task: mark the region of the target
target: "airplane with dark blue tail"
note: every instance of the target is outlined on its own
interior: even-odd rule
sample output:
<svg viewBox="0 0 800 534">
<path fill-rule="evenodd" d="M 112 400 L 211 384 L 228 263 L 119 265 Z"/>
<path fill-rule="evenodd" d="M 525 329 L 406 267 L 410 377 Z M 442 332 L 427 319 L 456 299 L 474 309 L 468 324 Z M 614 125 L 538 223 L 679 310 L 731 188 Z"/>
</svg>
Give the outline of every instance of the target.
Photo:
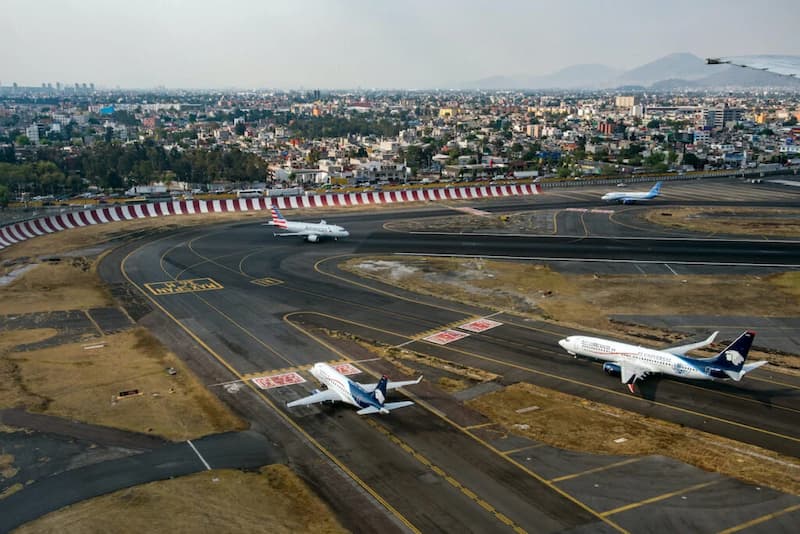
<svg viewBox="0 0 800 534">
<path fill-rule="evenodd" d="M 351 380 L 326 363 L 316 363 L 310 370 L 311 374 L 327 389 L 321 391 L 316 390 L 312 395 L 286 403 L 288 408 L 292 407 L 327 402 L 344 402 L 360 409 L 356 412 L 360 415 L 376 413 L 387 414 L 392 410 L 409 406 L 415 403 L 411 401 L 386 402 L 388 391 L 398 388 L 421 383 L 422 375 L 417 380 L 403 381 L 391 381 L 384 375 L 378 383 L 364 384 Z"/>
<path fill-rule="evenodd" d="M 620 377 L 622 382 L 633 392 L 635 382 L 651 374 L 660 374 L 700 380 L 729 380 L 739 381 L 747 373 L 767 363 L 767 361 L 745 363 L 755 335 L 753 331 L 746 331 L 713 358 L 695 358 L 686 356 L 686 352 L 711 345 L 719 332 L 715 332 L 704 341 L 659 350 L 646 348 L 604 339 L 584 336 L 570 336 L 558 342 L 570 355 L 604 361 L 603 369 L 607 374 Z"/>
</svg>

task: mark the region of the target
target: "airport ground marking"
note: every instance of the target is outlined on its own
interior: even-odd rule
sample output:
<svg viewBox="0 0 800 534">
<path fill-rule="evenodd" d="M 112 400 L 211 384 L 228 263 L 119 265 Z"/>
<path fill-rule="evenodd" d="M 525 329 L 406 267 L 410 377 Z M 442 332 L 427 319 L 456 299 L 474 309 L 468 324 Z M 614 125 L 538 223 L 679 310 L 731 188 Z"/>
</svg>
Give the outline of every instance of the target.
<svg viewBox="0 0 800 534">
<path fill-rule="evenodd" d="M 778 511 L 763 515 L 754 519 L 726 529 L 719 532 L 719 534 L 733 534 L 742 530 L 758 525 L 794 511 L 800 510 L 800 504 L 796 504 Z"/>
<path fill-rule="evenodd" d="M 417 404 L 442 420 L 456 430 L 465 434 L 498 456 L 516 467 L 577 506 L 621 533 L 628 534 L 626 530 L 611 520 L 605 517 L 582 501 L 565 491 L 514 459 L 508 456 L 485 440 L 451 420 L 442 412 L 412 393 L 401 388 L 409 398 L 413 399 Z M 297 329 L 327 348 L 345 359 L 350 359 L 343 352 L 304 328 L 293 323 L 289 319 L 292 315 L 307 314 L 312 314 L 357 324 L 351 321 L 341 319 L 319 312 L 292 312 L 284 315 L 284 319 Z M 441 471 L 443 477 L 445 473 L 434 464 L 431 468 L 434 472 Z M 456 351 L 468 354 L 464 351 Z M 365 325 L 360 325 L 369 328 Z"/>
<path fill-rule="evenodd" d="M 394 443 L 407 453 L 468 498 L 492 515 L 501 522 L 506 525 L 519 534 L 524 534 L 527 532 L 506 516 L 502 514 L 491 504 L 483 499 L 473 491 L 465 486 L 456 479 L 448 474 L 445 470 L 431 462 L 431 461 L 389 430 L 371 418 L 366 419 L 367 423 Z"/>
<path fill-rule="evenodd" d="M 211 470 L 211 468 L 209 464 L 196 447 L 192 442 L 191 440 L 187 440 L 187 442 L 191 448 L 201 461 L 207 470 Z"/>
<path fill-rule="evenodd" d="M 283 373 L 251 378 L 250 381 L 263 390 L 271 389 L 304 383 L 307 381 L 297 372 L 289 372 L 287 373 Z"/>
<path fill-rule="evenodd" d="M 550 479 L 550 482 L 554 483 L 558 483 L 591 474 L 604 471 L 618 467 L 638 462 L 643 458 L 640 457 L 634 457 L 595 468 L 586 470 L 579 472 Z"/>
<path fill-rule="evenodd" d="M 89 310 L 84 310 L 84 313 L 87 318 L 91 323 L 97 331 L 101 337 L 105 337 L 105 332 L 101 329 L 99 325 L 91 315 L 90 316 Z"/>
<path fill-rule="evenodd" d="M 615 508 L 601 513 L 601 515 L 605 517 L 616 514 L 653 503 L 658 502 L 683 494 L 688 493 L 714 485 L 719 483 L 727 478 L 721 478 L 697 484 L 675 491 L 663 494 Z"/>
<path fill-rule="evenodd" d="M 157 282 L 145 283 L 144 285 L 153 295 L 160 296 L 189 293 L 194 293 L 204 291 L 218 290 L 223 289 L 222 285 L 211 278 L 202 278 Z"/>
<path fill-rule="evenodd" d="M 487 423 L 482 423 L 480 424 L 462 427 L 460 427 L 466 430 L 478 429 L 496 425 L 498 423 L 490 422 L 485 422 Z"/>
<path fill-rule="evenodd" d="M 506 450 L 502 451 L 504 455 L 510 455 L 517 454 L 521 452 L 542 447 L 546 445 L 543 443 L 533 443 L 523 447 L 515 448 L 516 449 Z M 464 428 L 469 428 L 468 426 Z"/>
<path fill-rule="evenodd" d="M 360 486 L 382 506 L 414 533 L 422 534 L 415 526 L 376 491 L 357 475 L 330 451 L 314 438 L 287 414 L 279 409 L 271 399 L 253 384 L 245 380 L 241 374 L 223 357 L 215 351 L 190 328 L 183 323 L 163 306 L 129 276 L 125 268 L 125 264 L 132 255 L 148 245 L 167 239 L 174 236 L 165 236 L 156 240 L 148 242 L 130 251 L 123 259 L 120 264 L 120 270 L 124 278 L 157 308 L 175 323 L 201 347 L 207 351 L 214 359 L 248 387 L 287 424 L 297 432 L 334 464 L 346 475 Z"/>
<path fill-rule="evenodd" d="M 284 282 L 281 280 L 269 277 L 264 277 L 266 278 L 262 278 L 250 280 L 251 283 L 265 287 L 282 284 Z"/>
</svg>

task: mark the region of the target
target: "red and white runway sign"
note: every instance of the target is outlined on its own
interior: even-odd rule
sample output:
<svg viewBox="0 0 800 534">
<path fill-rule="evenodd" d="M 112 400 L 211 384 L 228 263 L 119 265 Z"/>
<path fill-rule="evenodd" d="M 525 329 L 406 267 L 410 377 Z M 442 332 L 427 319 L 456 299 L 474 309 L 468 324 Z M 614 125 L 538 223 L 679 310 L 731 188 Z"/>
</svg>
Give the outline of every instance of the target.
<svg viewBox="0 0 800 534">
<path fill-rule="evenodd" d="M 472 332 L 479 333 L 494 328 L 503 324 L 499 322 L 488 319 L 483 318 L 460 325 L 459 328 Z"/>
<path fill-rule="evenodd" d="M 336 371 L 343 375 L 349 375 L 358 374 L 362 372 L 353 365 L 349 363 L 343 363 L 339 364 L 331 365 Z"/>
<path fill-rule="evenodd" d="M 269 389 L 302 383 L 307 381 L 302 376 L 295 372 L 281 374 L 261 377 L 251 379 L 252 382 L 261 389 Z"/>
<path fill-rule="evenodd" d="M 423 338 L 425 340 L 435 344 L 444 345 L 461 339 L 470 335 L 468 333 L 462 332 L 456 330 L 448 329 Z"/>
<path fill-rule="evenodd" d="M 133 205 L 119 205 L 64 213 L 15 223 L 0 227 L 0 249 L 35 237 L 78 227 L 151 217 L 228 212 L 268 211 L 273 204 L 282 209 L 339 207 L 426 201 L 462 200 L 540 194 L 540 189 L 537 184 L 505 185 L 461 187 L 356 193 L 331 193 L 320 195 L 266 198 L 172 201 Z"/>
</svg>

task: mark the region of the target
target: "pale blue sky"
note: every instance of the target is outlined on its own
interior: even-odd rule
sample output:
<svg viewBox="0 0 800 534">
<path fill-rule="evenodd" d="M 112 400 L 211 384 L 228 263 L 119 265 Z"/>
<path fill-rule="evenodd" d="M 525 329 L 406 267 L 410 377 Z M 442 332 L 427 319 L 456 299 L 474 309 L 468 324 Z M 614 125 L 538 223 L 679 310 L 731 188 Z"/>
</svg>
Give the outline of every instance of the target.
<svg viewBox="0 0 800 534">
<path fill-rule="evenodd" d="M 577 63 L 598 63 L 629 69 L 673 52 L 690 52 L 702 57 L 760 54 L 800 55 L 800 41 L 797 37 L 800 3 L 796 0 L 637 0 L 567 0 L 557 1 L 519 0 L 192 0 L 0 0 L 0 83 L 38 86 L 42 82 L 92 82 L 105 87 L 184 87 L 365 88 L 380 87 L 433 88 L 496 75 L 545 74 Z"/>
</svg>

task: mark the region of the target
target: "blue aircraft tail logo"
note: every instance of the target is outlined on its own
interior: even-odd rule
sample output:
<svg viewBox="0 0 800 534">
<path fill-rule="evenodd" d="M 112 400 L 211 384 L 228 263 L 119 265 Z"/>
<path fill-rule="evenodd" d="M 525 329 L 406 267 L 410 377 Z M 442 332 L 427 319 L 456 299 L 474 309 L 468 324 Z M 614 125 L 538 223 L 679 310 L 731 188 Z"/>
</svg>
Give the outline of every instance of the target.
<svg viewBox="0 0 800 534">
<path fill-rule="evenodd" d="M 386 400 L 387 388 L 388 377 L 385 375 L 383 375 L 377 385 L 373 393 L 373 396 L 380 406 L 383 406 Z"/>
<path fill-rule="evenodd" d="M 756 333 L 751 331 L 747 331 L 742 334 L 732 343 L 709 362 L 724 370 L 737 371 L 741 370 L 746 359 Z"/>
</svg>

